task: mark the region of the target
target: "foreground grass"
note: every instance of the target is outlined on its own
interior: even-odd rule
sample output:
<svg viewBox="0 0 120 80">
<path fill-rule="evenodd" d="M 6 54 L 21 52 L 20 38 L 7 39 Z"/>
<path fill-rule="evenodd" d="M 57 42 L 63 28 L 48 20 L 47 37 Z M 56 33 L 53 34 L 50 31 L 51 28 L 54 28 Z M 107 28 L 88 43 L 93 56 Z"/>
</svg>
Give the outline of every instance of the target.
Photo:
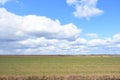
<svg viewBox="0 0 120 80">
<path fill-rule="evenodd" d="M 0 77 L 0 80 L 120 80 L 120 76 L 115 77 L 117 76 L 111 76 L 106 75 L 102 76 L 26 76 L 22 77 L 24 76 L 18 76 L 20 77 L 16 76 L 18 77 L 14 76 L 15 77 L 11 76 L 6 77 L 4 76 L 5 77 Z"/>
<path fill-rule="evenodd" d="M 106 56 L 101 57 L 99 56 L 0 56 L 0 76 L 44 76 L 42 75 L 49 76 L 68 76 L 72 75 L 79 76 L 79 75 L 84 76 L 102 76 L 106 75 L 115 76 L 120 76 L 120 57 Z"/>
</svg>

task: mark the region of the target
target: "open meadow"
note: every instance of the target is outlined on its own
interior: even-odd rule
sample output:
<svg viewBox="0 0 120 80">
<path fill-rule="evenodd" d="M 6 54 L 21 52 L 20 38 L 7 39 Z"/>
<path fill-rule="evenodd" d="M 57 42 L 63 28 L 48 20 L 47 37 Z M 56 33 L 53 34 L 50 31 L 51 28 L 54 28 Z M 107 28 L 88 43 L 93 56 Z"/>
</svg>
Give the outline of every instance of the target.
<svg viewBox="0 0 120 80">
<path fill-rule="evenodd" d="M 118 56 L 0 56 L 0 76 L 108 76 L 116 76 L 120 77 L 120 57 Z"/>
</svg>

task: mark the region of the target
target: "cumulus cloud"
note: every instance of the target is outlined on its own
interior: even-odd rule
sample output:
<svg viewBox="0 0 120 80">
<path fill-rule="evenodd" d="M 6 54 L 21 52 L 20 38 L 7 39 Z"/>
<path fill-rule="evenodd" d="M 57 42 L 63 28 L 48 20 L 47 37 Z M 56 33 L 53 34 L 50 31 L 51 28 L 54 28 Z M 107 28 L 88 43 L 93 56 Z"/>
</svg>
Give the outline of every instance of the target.
<svg viewBox="0 0 120 80">
<path fill-rule="evenodd" d="M 69 4 L 74 6 L 76 10 L 77 11 L 73 12 L 74 16 L 79 18 L 83 18 L 90 19 L 90 17 L 98 15 L 100 15 L 104 12 L 96 7 L 98 0 L 67 0 L 66 2 Z"/>
<path fill-rule="evenodd" d="M 62 26 L 59 20 L 53 20 L 44 16 L 28 15 L 24 16 L 20 16 L 13 13 L 9 12 L 4 8 L 0 8 L 0 41 L 1 43 L 0 48 L 1 52 L 5 50 L 8 55 L 7 51 L 13 53 L 17 53 L 15 52 L 24 53 L 20 51 L 24 51 L 24 52 L 32 50 L 42 50 L 42 49 L 46 51 L 46 49 L 54 49 L 52 48 L 56 46 L 54 46 L 57 41 L 58 40 L 62 40 L 73 41 L 77 38 L 78 38 L 81 32 L 81 30 L 76 27 L 73 23 L 70 23 L 63 25 Z M 58 42 L 59 44 L 63 42 Z"/>
<path fill-rule="evenodd" d="M 4 5 L 5 3 L 9 1 L 10 0 L 0 0 L 0 4 Z"/>
<path fill-rule="evenodd" d="M 31 15 L 23 16 L 19 16 L 9 12 L 5 9 L 4 8 L 0 8 L 0 14 L 1 12 L 0 19 L 0 34 L 1 32 L 0 37 L 2 39 L 7 39 L 7 38 L 16 40 L 19 39 L 24 39 L 30 37 L 30 36 L 35 37 L 44 37 L 48 39 L 63 39 L 72 40 L 76 39 L 79 35 L 81 31 L 81 30 L 77 28 L 74 24 L 70 23 L 63 25 L 60 24 L 59 20 L 52 20 L 49 18 L 42 16 Z"/>
<path fill-rule="evenodd" d="M 44 16 L 28 15 L 24 16 L 20 16 L 13 13 L 9 12 L 5 9 L 4 8 L 0 8 L 0 50 L 0 55 L 4 54 L 5 55 L 9 54 L 24 55 L 32 55 L 47 54 L 51 55 L 62 54 L 66 55 L 69 54 L 73 55 L 76 54 L 102 54 L 100 53 L 107 54 L 119 54 L 120 50 L 120 33 L 113 35 L 114 36 L 110 38 L 100 39 L 97 34 L 90 33 L 86 35 L 89 37 L 92 37 L 91 40 L 88 40 L 79 36 L 81 32 L 81 30 L 76 27 L 73 23 L 70 23 L 63 25 L 62 26 L 59 20 L 53 20 Z M 73 3 L 72 0 L 71 3 Z"/>
</svg>

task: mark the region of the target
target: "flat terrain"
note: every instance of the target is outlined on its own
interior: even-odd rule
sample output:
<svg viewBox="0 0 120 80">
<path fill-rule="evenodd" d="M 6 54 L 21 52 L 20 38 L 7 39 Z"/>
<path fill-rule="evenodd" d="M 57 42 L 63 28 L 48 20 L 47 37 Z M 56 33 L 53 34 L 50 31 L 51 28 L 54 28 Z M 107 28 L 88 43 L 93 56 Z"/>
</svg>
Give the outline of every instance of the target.
<svg viewBox="0 0 120 80">
<path fill-rule="evenodd" d="M 47 75 L 49 76 L 54 75 L 61 76 L 78 75 L 118 75 L 119 77 L 120 73 L 120 57 L 116 56 L 0 56 L 0 76 L 32 76 Z"/>
</svg>

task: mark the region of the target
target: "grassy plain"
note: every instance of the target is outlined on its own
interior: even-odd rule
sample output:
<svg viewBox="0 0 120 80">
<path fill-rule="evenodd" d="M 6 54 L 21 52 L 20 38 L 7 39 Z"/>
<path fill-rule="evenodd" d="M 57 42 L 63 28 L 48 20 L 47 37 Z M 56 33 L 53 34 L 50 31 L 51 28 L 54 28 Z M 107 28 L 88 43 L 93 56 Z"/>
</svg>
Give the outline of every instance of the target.
<svg viewBox="0 0 120 80">
<path fill-rule="evenodd" d="M 116 56 L 0 56 L 0 76 L 38 76 L 42 75 L 53 76 L 53 75 L 57 76 L 61 76 L 78 75 L 97 75 L 105 75 L 120 76 L 120 57 Z"/>
</svg>

